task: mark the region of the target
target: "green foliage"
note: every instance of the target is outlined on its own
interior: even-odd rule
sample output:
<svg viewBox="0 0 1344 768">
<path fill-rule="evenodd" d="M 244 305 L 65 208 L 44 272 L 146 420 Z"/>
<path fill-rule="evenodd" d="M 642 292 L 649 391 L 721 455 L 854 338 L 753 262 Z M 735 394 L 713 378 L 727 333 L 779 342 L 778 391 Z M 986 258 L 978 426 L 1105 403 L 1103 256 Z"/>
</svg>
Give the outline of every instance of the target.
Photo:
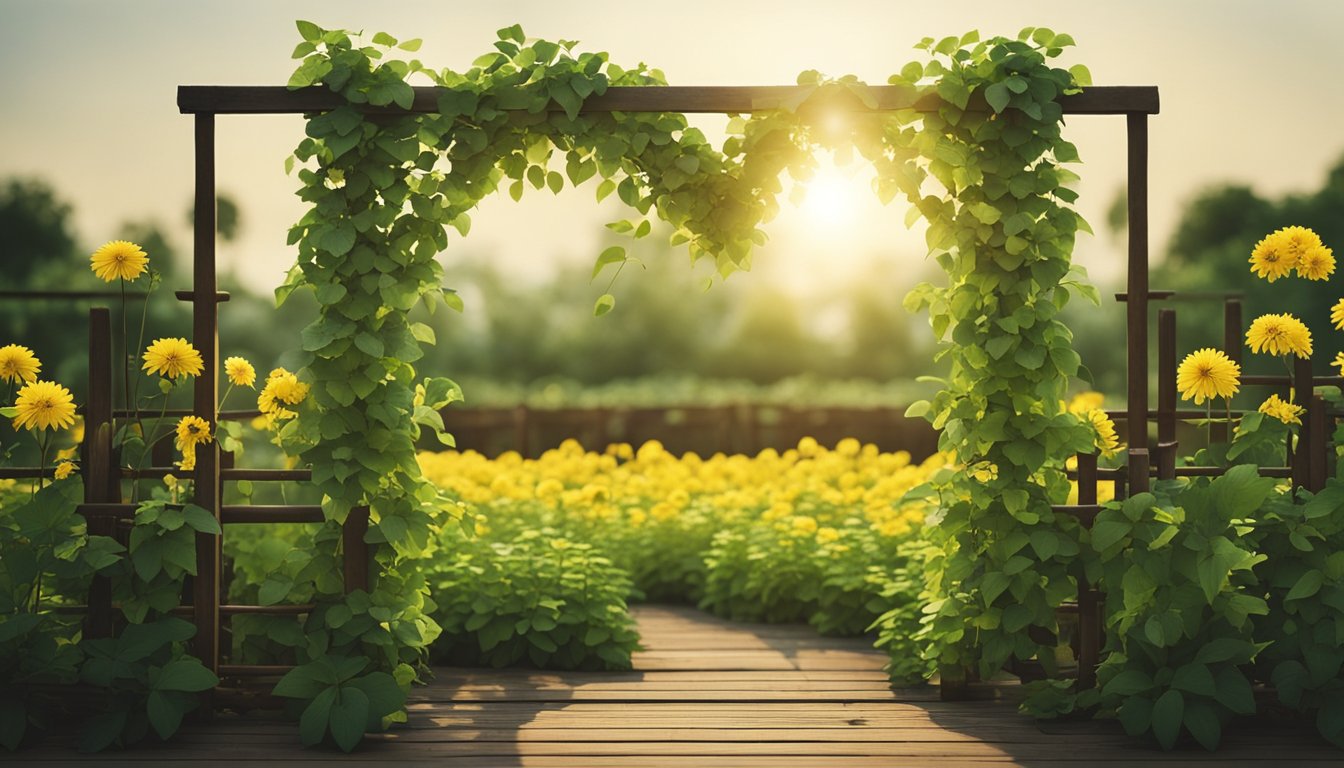
<svg viewBox="0 0 1344 768">
<path fill-rule="evenodd" d="M 1223 728 L 1234 716 L 1255 714 L 1251 682 L 1245 669 L 1260 649 L 1253 617 L 1266 615 L 1268 607 L 1256 587 L 1254 568 L 1265 560 L 1244 536 L 1247 522 L 1275 493 L 1275 480 L 1260 477 L 1253 465 L 1238 465 L 1214 480 L 1201 479 L 1185 484 L 1160 484 L 1155 494 L 1146 492 L 1107 506 L 1091 530 L 1091 545 L 1100 558 L 1100 582 L 1109 586 L 1105 611 L 1108 633 L 1107 656 L 1097 672 L 1102 707 L 1115 712 L 1130 735 L 1151 733 L 1161 746 L 1170 750 L 1183 730 L 1210 751 L 1218 745 Z"/>
<path fill-rule="evenodd" d="M 1092 451 L 1092 434 L 1060 405 L 1072 376 L 1086 376 L 1058 314 L 1074 293 L 1090 294 L 1070 260 L 1075 234 L 1088 226 L 1069 205 L 1077 196 L 1068 186 L 1078 177 L 1062 166 L 1079 161 L 1075 147 L 1061 137 L 1060 95 L 1078 91 L 1081 81 L 1048 62 L 1073 40 L 1046 29 L 1027 28 L 1016 40 L 997 38 L 981 42 L 976 35 L 921 43 L 934 59 L 890 81 L 936 92 L 945 103 L 914 126 L 888 133 L 897 162 L 879 162 L 878 194 L 905 196 L 928 223 L 927 243 L 949 276 L 946 286 L 921 285 L 906 298 L 907 309 L 928 311 L 940 347 L 938 355 L 952 364 L 945 388 L 922 409 L 941 434 L 941 444 L 966 468 L 938 486 L 942 506 L 932 536 L 943 551 L 928 560 L 929 602 L 924 635 L 945 679 L 957 681 L 971 665 L 986 679 L 1011 659 L 1035 658 L 1052 669 L 1057 606 L 1071 595 L 1081 533 L 1074 518 L 1050 511 L 1068 495 L 1062 461 L 1071 454 Z M 972 95 L 984 98 L 991 110 L 973 109 Z M 924 194 L 929 179 L 941 189 L 941 194 Z M 875 157 L 887 144 L 877 144 L 864 154 Z"/>
<path fill-rule="evenodd" d="M 343 751 L 350 752 L 360 743 L 366 732 L 383 732 L 394 722 L 405 722 L 404 708 L 409 687 L 416 673 L 407 665 L 400 665 L 391 672 L 368 671 L 371 661 L 366 657 L 337 657 L 320 655 L 288 672 L 275 686 L 274 694 L 291 700 L 299 713 L 300 735 L 304 746 L 314 746 L 328 739 Z"/>
<path fill-rule="evenodd" d="M 1260 678 L 1273 684 L 1280 702 L 1305 716 L 1314 716 L 1319 733 L 1338 747 L 1344 747 L 1344 483 L 1332 478 L 1320 493 L 1300 504 L 1278 503 L 1269 508 L 1250 536 L 1266 559 L 1256 570 L 1267 596 L 1269 613 L 1257 626 L 1256 640 L 1269 644 L 1256 660 L 1255 671 Z"/>
<path fill-rule="evenodd" d="M 87 657 L 80 671 L 80 680 L 101 690 L 100 714 L 94 715 L 86 724 L 80 739 L 82 751 L 99 751 L 111 745 L 126 746 L 145 738 L 151 728 L 159 738 L 166 740 L 177 731 L 185 714 L 195 709 L 200 702 L 196 694 L 218 685 L 218 678 L 185 650 L 184 643 L 195 634 L 195 627 L 187 621 L 169 617 L 150 622 L 128 625 L 117 638 L 89 640 L 80 645 Z"/>
<path fill-rule="evenodd" d="M 432 590 L 439 608 L 435 615 L 446 631 L 432 653 L 437 661 L 457 666 L 531 666 L 561 669 L 629 669 L 631 652 L 637 648 L 637 635 L 627 609 L 627 598 L 635 594 L 627 574 L 590 544 L 564 538 L 557 530 L 531 527 L 506 541 L 486 541 L 452 533 L 444 543 L 445 555 L 433 565 Z"/>
</svg>

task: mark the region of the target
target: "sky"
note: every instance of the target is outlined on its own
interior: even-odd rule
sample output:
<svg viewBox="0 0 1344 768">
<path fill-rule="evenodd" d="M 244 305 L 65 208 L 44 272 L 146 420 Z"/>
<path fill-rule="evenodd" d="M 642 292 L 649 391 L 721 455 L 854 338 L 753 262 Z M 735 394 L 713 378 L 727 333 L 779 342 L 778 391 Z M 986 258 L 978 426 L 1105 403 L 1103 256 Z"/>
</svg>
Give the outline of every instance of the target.
<svg viewBox="0 0 1344 768">
<path fill-rule="evenodd" d="M 1150 120 L 1152 249 L 1160 253 L 1184 203 L 1204 187 L 1225 182 L 1247 183 L 1265 196 L 1315 189 L 1344 150 L 1344 101 L 1326 93 L 1344 72 L 1344 49 L 1334 37 L 1344 25 L 1344 4 L 1328 0 L 1267 3 L 1260 0 L 1085 2 L 869 2 L 842 0 L 814 3 L 683 0 L 672 3 L 588 1 L 491 3 L 235 0 L 231 2 L 0 0 L 0 176 L 43 177 L 74 207 L 78 240 L 89 249 L 118 235 L 123 221 L 153 219 L 164 225 L 184 247 L 190 242 L 184 217 L 192 191 L 192 120 L 175 109 L 175 89 L 179 84 L 278 85 L 289 79 L 298 17 L 328 27 L 424 38 L 418 57 L 430 67 L 464 69 L 495 40 L 495 30 L 519 22 L 529 36 L 580 40 L 582 49 L 608 51 L 616 64 L 649 63 L 679 85 L 788 85 L 805 68 L 879 84 L 917 54 L 911 48 L 921 37 L 980 32 L 1013 36 L 1023 26 L 1048 26 L 1079 41 L 1062 63 L 1086 63 L 1097 85 L 1157 85 L 1163 110 Z M 910 259 L 912 276 L 924 269 L 922 236 L 903 227 L 904 209 L 880 206 L 866 190 L 863 172 L 841 169 L 802 207 L 787 206 L 768 228 L 772 240 L 756 257 L 755 279 L 773 281 L 803 295 L 854 275 L 870 259 Z M 243 237 L 220 256 L 251 288 L 270 290 L 294 260 L 285 230 L 304 211 L 282 162 L 303 135 L 298 116 L 225 116 L 218 121 L 218 186 L 242 207 Z M 535 192 L 516 204 L 502 194 L 483 203 L 468 240 L 453 242 L 444 258 L 451 284 L 453 259 L 491 259 L 524 281 L 544 280 L 562 263 L 592 260 L 616 208 L 595 205 L 587 186 L 557 196 Z M 1123 119 L 1077 116 L 1065 129 L 1082 153 L 1079 208 L 1099 234 L 1078 244 L 1077 257 L 1104 284 L 1123 274 L 1123 249 L 1104 233 L 1105 210 L 1124 183 Z M 720 135 L 724 118 L 708 115 L 693 120 L 711 136 Z"/>
</svg>

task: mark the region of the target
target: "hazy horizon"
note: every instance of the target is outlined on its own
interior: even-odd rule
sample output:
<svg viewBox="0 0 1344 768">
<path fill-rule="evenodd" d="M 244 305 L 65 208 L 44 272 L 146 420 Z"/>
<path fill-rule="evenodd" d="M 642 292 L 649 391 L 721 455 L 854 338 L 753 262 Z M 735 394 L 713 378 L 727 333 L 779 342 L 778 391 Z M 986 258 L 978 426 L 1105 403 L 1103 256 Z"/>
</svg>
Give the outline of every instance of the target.
<svg viewBox="0 0 1344 768">
<path fill-rule="evenodd" d="M 1014 35 L 1021 26 L 1042 25 L 1068 32 L 1080 42 L 1063 61 L 1088 65 L 1097 85 L 1151 84 L 1161 89 L 1162 113 L 1151 119 L 1152 252 L 1160 254 L 1183 203 L 1206 186 L 1226 182 L 1247 183 L 1263 196 L 1314 190 L 1344 150 L 1339 99 L 1326 98 L 1320 85 L 1344 69 L 1344 51 L 1330 37 L 1344 19 L 1344 4 L 1293 2 L 1273 9 L 1252 2 L 1130 3 L 1121 12 L 1094 5 L 962 3 L 954 10 L 907 3 L 839 2 L 797 13 L 764 3 L 684 2 L 655 17 L 652 9 L 602 2 L 585 4 L 582 15 L 533 1 L 458 12 L 420 1 L 384 7 L 352 2 L 119 3 L 0 0 L 0 62 L 11 74 L 0 87 L 7 115 L 0 127 L 0 177 L 40 177 L 75 207 L 75 234 L 86 248 L 116 236 L 123 221 L 153 219 L 187 247 L 185 214 L 192 187 L 191 124 L 174 106 L 178 84 L 283 84 L 293 68 L 294 19 L 426 41 L 417 56 L 430 66 L 463 69 L 493 42 L 496 29 L 517 22 L 533 37 L 580 39 L 582 49 L 608 51 L 616 63 L 645 62 L 663 69 L 672 84 L 783 84 L 812 67 L 831 75 L 852 73 L 875 85 L 916 55 L 911 46 L 921 38 L 979 29 L 984 35 Z M 282 162 L 303 134 L 298 116 L 228 116 L 219 120 L 219 189 L 241 203 L 244 229 L 240 241 L 220 254 L 253 289 L 273 288 L 293 260 L 284 232 L 303 210 Z M 870 194 L 822 217 L 786 205 L 756 261 L 760 276 L 799 292 L 827 289 L 828 275 L 849 276 L 870 258 L 923 256 L 922 236 L 904 230 L 902 207 L 882 208 Z M 594 205 L 587 186 L 558 196 L 533 192 L 518 204 L 497 195 L 478 210 L 469 240 L 451 242 L 445 263 L 470 255 L 495 261 L 525 280 L 543 279 L 561 263 L 590 260 L 616 207 Z M 1066 128 L 1083 155 L 1080 209 L 1099 235 L 1079 241 L 1078 258 L 1101 283 L 1121 273 L 1121 253 L 1105 235 L 1104 212 L 1124 182 L 1123 121 L 1113 117 L 1077 117 Z M 713 137 L 724 120 L 707 115 L 694 120 Z M 1273 97 L 1272 111 L 1258 102 Z"/>
</svg>

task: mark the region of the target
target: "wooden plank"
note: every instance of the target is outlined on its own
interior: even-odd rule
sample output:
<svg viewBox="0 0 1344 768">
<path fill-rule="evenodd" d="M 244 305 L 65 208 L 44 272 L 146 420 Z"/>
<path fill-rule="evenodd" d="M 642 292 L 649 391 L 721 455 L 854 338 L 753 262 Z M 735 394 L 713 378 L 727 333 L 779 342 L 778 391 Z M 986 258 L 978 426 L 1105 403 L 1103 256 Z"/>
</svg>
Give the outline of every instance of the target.
<svg viewBox="0 0 1344 768">
<path fill-rule="evenodd" d="M 639 87 L 609 87 L 605 93 L 585 98 L 581 111 L 587 113 L 613 112 L 744 113 L 780 107 L 808 93 L 800 86 L 673 86 Z M 344 103 L 340 97 L 320 85 L 293 91 L 284 86 L 183 86 L 178 86 L 178 105 L 181 113 L 245 114 L 298 114 L 331 110 Z M 1156 114 L 1159 110 L 1159 94 L 1156 86 L 1094 86 L 1079 94 L 1059 98 L 1064 114 Z M 913 89 L 903 86 L 873 85 L 868 88 L 880 111 L 907 109 L 935 111 L 943 104 L 938 98 L 919 98 Z M 409 111 L 394 106 L 366 108 L 372 114 L 437 113 L 439 95 L 447 89 L 421 86 L 414 88 L 414 101 Z M 856 111 L 872 111 L 856 100 L 844 106 Z M 983 101 L 978 98 L 972 108 L 985 109 Z M 558 105 L 549 108 L 559 112 Z"/>
</svg>

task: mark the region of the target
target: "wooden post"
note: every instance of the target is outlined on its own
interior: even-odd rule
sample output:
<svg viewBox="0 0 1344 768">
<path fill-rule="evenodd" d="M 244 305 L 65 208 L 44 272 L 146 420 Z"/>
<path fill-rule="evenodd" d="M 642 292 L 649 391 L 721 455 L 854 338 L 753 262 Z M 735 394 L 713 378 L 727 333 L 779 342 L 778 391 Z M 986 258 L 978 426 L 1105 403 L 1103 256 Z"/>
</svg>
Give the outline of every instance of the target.
<svg viewBox="0 0 1344 768">
<path fill-rule="evenodd" d="M 1239 365 L 1242 361 L 1243 338 L 1242 311 L 1242 303 L 1240 299 L 1232 298 L 1226 298 L 1224 304 L 1224 351 L 1226 355 Z"/>
<path fill-rule="evenodd" d="M 1128 188 L 1128 272 L 1126 309 L 1127 313 L 1128 436 L 1131 450 L 1148 448 L 1148 306 L 1149 296 L 1148 233 L 1148 144 L 1147 115 L 1131 113 L 1127 115 Z"/>
<path fill-rule="evenodd" d="M 112 340 L 109 309 L 100 307 L 89 309 L 89 364 L 87 405 L 85 412 L 82 473 L 84 481 L 84 500 L 88 503 L 120 502 L 120 480 L 112 445 L 114 422 L 112 413 L 113 405 Z M 112 587 L 109 578 L 95 575 L 90 584 L 85 629 L 86 636 L 92 638 L 111 637 L 113 629 Z M 110 516 L 98 516 L 88 520 L 87 527 L 90 535 L 115 536 L 116 521 Z"/>
<path fill-rule="evenodd" d="M 1293 485 L 1309 489 L 1314 487 L 1311 454 L 1315 439 L 1312 421 L 1309 417 L 1301 425 L 1296 448 L 1291 463 Z M 1313 391 L 1314 387 L 1311 360 L 1308 358 L 1294 357 L 1292 382 L 1294 403 L 1310 407 L 1313 400 Z"/>
<path fill-rule="evenodd" d="M 1176 424 L 1177 388 L 1176 376 L 1177 340 L 1176 311 L 1172 309 L 1159 309 L 1158 314 L 1158 360 L 1157 465 L 1160 478 L 1174 478 L 1177 449 Z"/>
<path fill-rule="evenodd" d="M 1099 594 L 1086 579 L 1085 574 L 1080 574 L 1078 582 L 1078 689 L 1093 688 L 1096 684 L 1096 669 L 1099 663 L 1102 632 L 1101 599 Z M 1094 505 L 1098 503 L 1098 489 L 1097 454 L 1079 454 L 1077 463 L 1078 505 Z M 1094 517 L 1090 515 L 1081 521 L 1087 528 L 1091 527 Z"/>
<path fill-rule="evenodd" d="M 193 414 L 205 420 L 217 431 L 218 421 L 218 305 L 215 243 L 216 229 L 215 142 L 215 120 L 212 112 L 195 116 L 195 184 L 192 312 L 193 316 L 193 341 L 203 360 L 203 370 L 194 383 Z M 193 592 L 193 617 L 197 632 L 193 640 L 193 653 L 212 672 L 218 672 L 220 660 L 220 583 L 221 537 L 198 532 L 196 539 L 197 572 Z M 221 502 L 218 443 L 197 447 L 194 502 L 219 519 Z M 206 713 L 212 708 L 207 701 Z"/>
<path fill-rule="evenodd" d="M 1128 485 L 1129 495 L 1135 495 L 1150 490 L 1149 475 L 1151 463 L 1148 449 L 1131 449 L 1129 453 Z"/>
<path fill-rule="evenodd" d="M 370 587 L 369 582 L 369 563 L 370 555 L 369 548 L 365 541 L 370 519 L 370 511 L 368 507 L 356 507 L 350 511 L 342 528 L 343 570 L 344 593 L 349 594 L 355 591 L 368 591 Z"/>
<path fill-rule="evenodd" d="M 1312 442 L 1306 446 L 1311 482 L 1309 489 L 1314 493 L 1321 491 L 1325 486 L 1328 474 L 1327 467 L 1327 457 L 1330 444 L 1330 436 L 1327 429 L 1326 406 L 1324 398 L 1319 395 L 1314 395 L 1309 399 L 1307 417 L 1304 423 Z"/>
</svg>

